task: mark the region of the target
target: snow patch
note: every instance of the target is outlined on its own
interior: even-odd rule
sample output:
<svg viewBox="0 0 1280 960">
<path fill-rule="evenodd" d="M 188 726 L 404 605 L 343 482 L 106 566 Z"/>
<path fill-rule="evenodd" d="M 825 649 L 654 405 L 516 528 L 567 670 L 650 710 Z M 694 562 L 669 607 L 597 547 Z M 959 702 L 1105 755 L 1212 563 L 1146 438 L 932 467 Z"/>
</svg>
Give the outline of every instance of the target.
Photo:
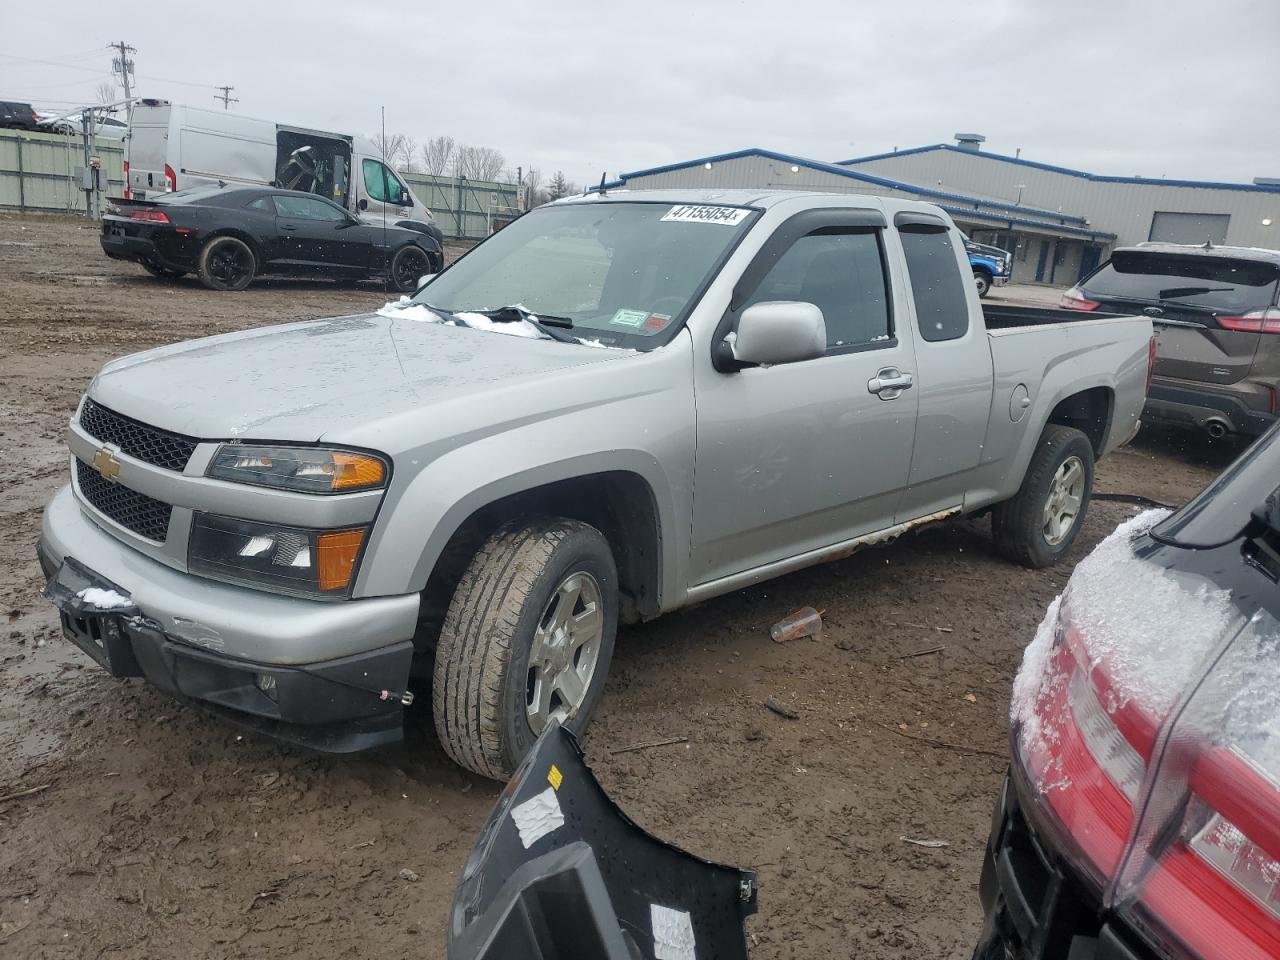
<svg viewBox="0 0 1280 960">
<path fill-rule="evenodd" d="M 79 591 L 76 596 L 86 604 L 100 610 L 108 610 L 129 608 L 133 606 L 132 600 L 113 590 L 94 587 L 88 587 Z"/>
</svg>

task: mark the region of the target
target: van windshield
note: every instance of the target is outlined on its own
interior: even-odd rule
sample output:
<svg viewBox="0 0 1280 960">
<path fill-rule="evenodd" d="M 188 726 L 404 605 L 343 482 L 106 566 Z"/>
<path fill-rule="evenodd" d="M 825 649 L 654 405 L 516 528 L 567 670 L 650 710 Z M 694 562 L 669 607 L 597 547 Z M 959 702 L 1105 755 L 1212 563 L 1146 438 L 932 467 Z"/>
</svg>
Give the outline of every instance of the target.
<svg viewBox="0 0 1280 960">
<path fill-rule="evenodd" d="M 532 313 L 571 320 L 575 337 L 598 340 L 601 344 L 647 350 L 669 341 L 693 307 L 703 287 L 752 224 L 758 213 L 743 207 L 597 200 L 544 206 L 516 220 L 449 268 L 420 292 L 415 301 L 454 313 L 497 310 L 518 304 Z"/>
</svg>

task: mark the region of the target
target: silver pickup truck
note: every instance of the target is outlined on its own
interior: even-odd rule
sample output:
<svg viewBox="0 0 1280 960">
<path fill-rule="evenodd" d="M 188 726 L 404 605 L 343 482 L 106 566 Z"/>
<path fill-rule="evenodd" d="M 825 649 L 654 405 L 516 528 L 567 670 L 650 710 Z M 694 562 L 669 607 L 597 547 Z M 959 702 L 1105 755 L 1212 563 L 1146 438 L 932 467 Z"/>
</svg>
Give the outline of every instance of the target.
<svg viewBox="0 0 1280 960">
<path fill-rule="evenodd" d="M 458 763 L 489 777 L 507 776 L 552 717 L 581 732 L 602 694 L 619 623 L 639 621 L 893 538 L 929 522 L 990 509 L 997 552 L 1031 567 L 1054 563 L 1069 547 L 1088 509 L 1095 460 L 1135 434 L 1152 364 L 1149 319 L 979 307 L 960 233 L 937 206 L 879 197 L 738 191 L 604 193 L 541 207 L 506 227 L 405 300 L 368 315 L 282 325 L 158 348 L 107 364 L 94 379 L 67 429 L 72 479 L 46 509 L 39 554 L 67 636 L 117 676 L 136 676 L 271 734 L 336 752 L 397 740 L 411 689 L 427 690 L 442 745 Z"/>
</svg>

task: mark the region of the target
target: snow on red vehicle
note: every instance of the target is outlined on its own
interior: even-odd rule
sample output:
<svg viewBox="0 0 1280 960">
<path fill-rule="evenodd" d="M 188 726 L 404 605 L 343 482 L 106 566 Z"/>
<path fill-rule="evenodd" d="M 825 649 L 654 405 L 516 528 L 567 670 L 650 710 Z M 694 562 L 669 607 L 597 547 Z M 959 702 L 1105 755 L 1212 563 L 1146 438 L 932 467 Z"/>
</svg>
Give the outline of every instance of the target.
<svg viewBox="0 0 1280 960">
<path fill-rule="evenodd" d="M 1015 681 L 1012 711 L 1014 763 L 998 804 L 980 889 L 988 918 L 975 957 L 1105 960 L 1194 957 L 1239 960 L 1280 957 L 1280 575 L 1280 435 L 1274 429 L 1198 498 L 1174 516 L 1155 510 L 1124 523 L 1077 567 L 1063 596 L 1050 607 Z"/>
</svg>

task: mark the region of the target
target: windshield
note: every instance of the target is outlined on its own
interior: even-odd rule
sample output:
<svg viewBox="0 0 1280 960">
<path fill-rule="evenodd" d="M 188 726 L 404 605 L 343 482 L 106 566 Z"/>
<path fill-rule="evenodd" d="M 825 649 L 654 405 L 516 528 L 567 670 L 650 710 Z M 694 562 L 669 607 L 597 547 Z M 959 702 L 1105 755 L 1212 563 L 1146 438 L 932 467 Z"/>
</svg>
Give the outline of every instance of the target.
<svg viewBox="0 0 1280 960">
<path fill-rule="evenodd" d="M 541 207 L 501 230 L 426 286 L 415 301 L 454 313 L 495 310 L 519 304 L 535 315 L 572 321 L 572 336 L 645 351 L 668 341 L 684 320 L 705 284 L 755 219 L 754 212 L 739 207 L 642 202 L 588 201 Z"/>
<path fill-rule="evenodd" d="M 1185 256 L 1139 251 L 1120 251 L 1081 286 L 1094 299 L 1111 297 L 1200 307 L 1207 310 L 1240 313 L 1268 307 L 1274 304 L 1280 268 L 1270 263 L 1197 255 Z"/>
</svg>

